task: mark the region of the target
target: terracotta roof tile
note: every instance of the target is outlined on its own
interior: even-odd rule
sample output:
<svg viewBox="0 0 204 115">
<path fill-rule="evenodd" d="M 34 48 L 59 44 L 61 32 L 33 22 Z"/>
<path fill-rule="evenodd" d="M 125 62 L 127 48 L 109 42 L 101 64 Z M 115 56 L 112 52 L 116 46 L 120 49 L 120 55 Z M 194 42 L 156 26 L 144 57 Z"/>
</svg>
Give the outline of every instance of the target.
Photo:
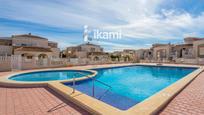
<svg viewBox="0 0 204 115">
<path fill-rule="evenodd" d="M 20 48 L 16 48 L 15 51 L 29 51 L 42 52 L 52 52 L 50 48 L 46 48 L 36 47 L 18 47 Z"/>
<path fill-rule="evenodd" d="M 34 38 L 43 39 L 47 40 L 47 38 L 42 37 L 34 35 L 28 34 L 23 34 L 21 35 L 14 35 L 11 37 L 27 37 Z"/>
</svg>

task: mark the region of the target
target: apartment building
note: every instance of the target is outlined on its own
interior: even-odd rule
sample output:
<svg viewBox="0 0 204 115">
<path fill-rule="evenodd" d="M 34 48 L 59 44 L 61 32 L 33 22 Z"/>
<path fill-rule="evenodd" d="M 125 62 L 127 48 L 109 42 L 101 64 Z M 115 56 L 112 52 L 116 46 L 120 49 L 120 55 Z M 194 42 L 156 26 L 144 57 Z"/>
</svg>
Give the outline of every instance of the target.
<svg viewBox="0 0 204 115">
<path fill-rule="evenodd" d="M 187 38 L 184 38 L 184 43 L 182 44 L 153 44 L 151 48 L 149 49 L 143 49 L 137 50 L 137 58 L 140 60 L 145 60 L 148 62 L 167 62 L 186 63 L 196 63 L 194 64 L 204 63 L 203 58 L 204 60 L 204 38 L 189 37 L 185 37 Z"/>
<path fill-rule="evenodd" d="M 71 63 L 73 59 L 74 62 L 87 64 L 88 63 L 93 63 L 97 62 L 97 63 L 101 62 L 99 63 L 104 63 L 109 61 L 109 54 L 104 52 L 102 47 L 98 45 L 93 44 L 88 42 L 89 43 L 85 43 L 77 46 L 67 47 L 68 48 L 64 51 L 63 52 L 63 56 L 64 54 L 66 58 L 70 59 Z"/>
<path fill-rule="evenodd" d="M 174 45 L 170 44 L 153 44 L 152 46 L 153 52 L 152 56 L 153 54 L 153 59 L 156 60 L 160 61 L 163 60 L 168 60 L 172 59 L 172 52 Z"/>
<path fill-rule="evenodd" d="M 13 35 L 10 37 L 1 37 L 0 40 L 0 55 L 4 56 L 7 55 L 7 56 L 14 55 L 19 55 L 26 59 L 30 59 L 35 58 L 35 59 L 48 58 L 57 58 L 59 57 L 60 49 L 58 48 L 58 44 L 55 42 L 48 41 L 48 40 L 49 39 L 34 35 L 31 35 L 31 33 L 27 34 L 17 35 Z"/>
<path fill-rule="evenodd" d="M 5 56 L 5 55 L 9 56 L 12 55 L 12 49 L 13 51 L 12 44 L 12 39 L 9 37 L 0 37 L 0 56 Z"/>
</svg>

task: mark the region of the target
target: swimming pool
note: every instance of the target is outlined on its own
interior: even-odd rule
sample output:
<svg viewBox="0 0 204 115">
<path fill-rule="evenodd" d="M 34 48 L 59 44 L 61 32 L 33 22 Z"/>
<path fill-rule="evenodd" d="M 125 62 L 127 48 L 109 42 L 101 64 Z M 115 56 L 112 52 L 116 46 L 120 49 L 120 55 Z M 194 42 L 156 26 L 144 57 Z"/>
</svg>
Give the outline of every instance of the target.
<svg viewBox="0 0 204 115">
<path fill-rule="evenodd" d="M 80 70 L 51 70 L 47 71 L 43 71 L 35 72 L 26 73 L 15 75 L 9 78 L 11 80 L 19 81 L 32 82 L 42 82 L 46 81 L 63 80 L 72 79 L 73 77 L 78 78 L 92 74 L 92 72 Z M 78 72 L 82 73 L 84 74 L 77 74 Z"/>
<path fill-rule="evenodd" d="M 94 82 L 95 85 L 94 90 L 94 96 L 95 98 L 115 107 L 122 110 L 126 110 L 135 105 L 139 103 L 158 92 L 190 73 L 194 71 L 196 68 L 173 67 L 156 66 L 130 66 L 126 67 L 118 67 L 99 69 L 95 69 L 98 73 L 96 77 L 94 77 L 98 80 L 111 86 L 111 88 L 108 87 L 98 82 Z M 83 81 L 77 82 L 75 88 L 80 91 L 88 95 L 93 96 L 93 83 L 91 79 L 87 80 Z M 65 83 L 65 85 L 69 86 L 73 85 L 69 83 Z"/>
</svg>

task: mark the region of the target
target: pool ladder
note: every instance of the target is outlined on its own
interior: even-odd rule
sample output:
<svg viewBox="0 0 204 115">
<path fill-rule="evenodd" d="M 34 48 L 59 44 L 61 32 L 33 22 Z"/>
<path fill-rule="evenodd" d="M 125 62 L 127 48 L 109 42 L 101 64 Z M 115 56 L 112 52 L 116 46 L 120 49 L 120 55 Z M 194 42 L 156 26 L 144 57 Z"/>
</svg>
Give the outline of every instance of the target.
<svg viewBox="0 0 204 115">
<path fill-rule="evenodd" d="M 101 98 L 105 96 L 106 93 L 110 91 L 110 89 L 111 89 L 113 88 L 109 85 L 103 82 L 92 77 L 88 77 L 90 76 L 83 74 L 85 73 L 78 72 L 79 74 L 84 75 L 85 75 L 85 77 L 92 79 L 92 96 L 95 97 L 95 82 L 97 82 L 109 88 L 97 99 L 101 100 Z M 76 83 L 76 79 L 74 75 L 73 79 L 73 83 L 72 87 L 73 89 L 73 93 L 75 93 L 76 88 L 75 87 Z"/>
</svg>

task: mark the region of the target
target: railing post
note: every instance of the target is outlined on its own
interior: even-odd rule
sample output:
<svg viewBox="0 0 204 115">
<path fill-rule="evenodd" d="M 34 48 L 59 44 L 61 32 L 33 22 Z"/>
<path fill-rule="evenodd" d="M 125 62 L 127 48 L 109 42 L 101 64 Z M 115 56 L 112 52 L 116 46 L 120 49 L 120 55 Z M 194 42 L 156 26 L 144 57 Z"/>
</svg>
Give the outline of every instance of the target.
<svg viewBox="0 0 204 115">
<path fill-rule="evenodd" d="M 109 89 L 113 88 L 112 87 L 94 78 L 88 76 L 84 76 L 89 78 L 92 79 L 92 96 L 95 97 L 95 81 L 96 81 L 110 88 L 104 93 L 104 94 L 109 91 Z M 105 95 L 103 95 L 98 98 L 100 99 Z M 83 75 L 80 71 L 79 73 Z M 74 88 L 73 90 L 75 90 Z M 73 82 L 74 84 L 74 81 Z"/>
<path fill-rule="evenodd" d="M 75 74 L 73 77 L 73 84 L 72 89 L 73 87 L 73 92 L 71 93 L 75 93 Z"/>
<path fill-rule="evenodd" d="M 94 93 L 95 89 L 94 79 L 92 79 L 92 86 L 93 84 L 92 89 L 92 95 L 94 98 L 95 92 Z"/>
</svg>

